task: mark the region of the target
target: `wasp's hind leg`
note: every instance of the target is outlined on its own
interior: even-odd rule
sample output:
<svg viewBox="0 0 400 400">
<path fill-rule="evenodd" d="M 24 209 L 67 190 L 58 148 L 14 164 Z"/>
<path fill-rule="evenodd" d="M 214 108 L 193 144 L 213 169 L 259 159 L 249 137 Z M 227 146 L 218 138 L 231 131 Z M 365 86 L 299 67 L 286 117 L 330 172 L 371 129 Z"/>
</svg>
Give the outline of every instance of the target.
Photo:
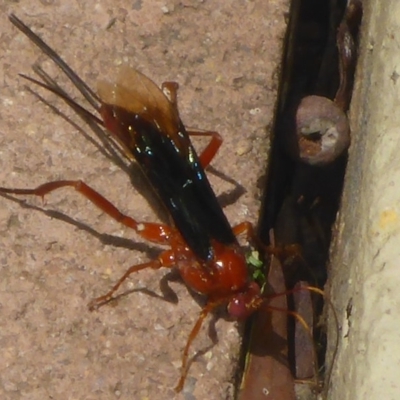
<svg viewBox="0 0 400 400">
<path fill-rule="evenodd" d="M 117 221 L 130 228 L 134 229 L 142 237 L 152 242 L 160 244 L 169 244 L 170 238 L 175 234 L 175 230 L 166 225 L 151 223 L 141 223 L 126 215 L 121 212 L 108 200 L 92 188 L 80 180 L 75 181 L 63 180 L 45 183 L 34 189 L 17 189 L 0 187 L 0 193 L 19 195 L 33 195 L 42 197 L 58 189 L 65 187 L 72 187 L 103 211 Z M 157 259 L 143 264 L 131 266 L 112 288 L 108 293 L 93 300 L 88 304 L 91 311 L 110 301 L 114 293 L 118 290 L 121 285 L 131 274 L 147 268 L 157 269 L 165 267 L 170 269 L 175 265 L 174 250 L 167 250 L 160 254 Z"/>
<path fill-rule="evenodd" d="M 44 196 L 58 189 L 65 187 L 71 187 L 81 194 L 116 221 L 136 231 L 139 235 L 145 239 L 158 244 L 169 244 L 169 237 L 174 233 L 174 229 L 164 224 L 148 223 L 142 223 L 124 214 L 108 200 L 95 190 L 81 180 L 61 180 L 45 183 L 33 189 L 17 189 L 0 187 L 0 194 L 29 195 L 34 195 L 44 198 Z"/>
</svg>

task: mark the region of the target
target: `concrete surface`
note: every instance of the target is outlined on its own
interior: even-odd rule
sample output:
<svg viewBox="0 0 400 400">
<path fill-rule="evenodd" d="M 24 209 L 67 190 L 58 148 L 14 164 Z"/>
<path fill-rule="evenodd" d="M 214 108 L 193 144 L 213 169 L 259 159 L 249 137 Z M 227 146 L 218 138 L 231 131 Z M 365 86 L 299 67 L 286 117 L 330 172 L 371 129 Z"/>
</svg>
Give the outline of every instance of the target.
<svg viewBox="0 0 400 400">
<path fill-rule="evenodd" d="M 337 226 L 337 237 L 333 252 L 330 295 L 338 312 L 340 323 L 340 342 L 331 382 L 331 388 L 328 398 L 334 400 L 373 400 L 377 399 L 394 400 L 400 399 L 400 289 L 400 156 L 400 115 L 399 111 L 400 89 L 400 3 L 395 0 L 384 1 L 371 0 L 364 2 L 365 8 L 357 79 L 351 112 L 352 140 L 342 208 Z"/>
<path fill-rule="evenodd" d="M 58 1 L 0 2 L 0 82 L 1 90 L 0 127 L 0 182 L 1 186 L 32 187 L 53 179 L 82 179 L 98 190 L 125 212 L 143 221 L 157 221 L 157 217 L 143 198 L 131 185 L 127 176 L 97 152 L 73 127 L 42 104 L 24 88 L 25 83 L 16 73 L 31 74 L 30 65 L 37 61 L 62 84 L 67 80 L 6 18 L 12 11 L 47 41 L 93 88 L 99 78 L 112 78 L 115 65 L 125 62 L 145 73 L 155 81 L 174 80 L 180 83 L 179 101 L 182 118 L 187 126 L 219 131 L 226 141 L 212 165 L 247 190 L 238 200 L 228 194 L 236 189 L 233 185 L 212 174 L 211 181 L 225 206 L 225 210 L 232 224 L 245 220 L 256 221 L 260 195 L 258 180 L 265 167 L 268 144 L 266 135 L 274 110 L 288 0 L 239 2 L 225 1 L 93 1 Z M 86 201 L 71 191 L 62 190 L 47 197 L 45 209 L 62 212 L 78 222 L 73 225 L 0 197 L 0 345 L 2 352 L 0 367 L 0 399 L 7 399 L 225 399 L 232 398 L 234 372 L 240 338 L 236 324 L 220 318 L 215 324 L 219 342 L 192 364 L 184 393 L 176 396 L 173 389 L 179 378 L 182 348 L 201 308 L 180 282 L 170 283 L 179 300 L 177 305 L 138 291 L 123 297 L 113 306 L 106 306 L 93 313 L 87 311 L 88 300 L 105 293 L 128 267 L 154 257 L 153 248 L 101 213 Z M 160 295 L 159 281 L 168 271 L 143 271 L 128 282 L 124 289 L 145 288 Z M 208 322 L 192 348 L 192 352 L 207 349 L 212 342 L 207 334 Z M 61 102 L 46 94 L 47 98 L 80 124 L 79 119 Z M 28 199 L 29 204 L 42 207 L 41 199 Z M 92 227 L 98 234 L 87 228 L 78 229 L 78 223 Z M 122 242 L 105 234 L 127 239 Z"/>
</svg>

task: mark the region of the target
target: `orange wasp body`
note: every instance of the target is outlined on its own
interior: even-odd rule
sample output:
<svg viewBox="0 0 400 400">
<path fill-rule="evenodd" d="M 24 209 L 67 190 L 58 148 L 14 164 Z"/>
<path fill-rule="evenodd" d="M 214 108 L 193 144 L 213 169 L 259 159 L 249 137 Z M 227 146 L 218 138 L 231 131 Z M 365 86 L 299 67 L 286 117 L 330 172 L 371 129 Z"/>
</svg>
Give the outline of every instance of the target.
<svg viewBox="0 0 400 400">
<path fill-rule="evenodd" d="M 221 304 L 228 304 L 228 314 L 236 318 L 245 318 L 257 309 L 263 301 L 258 284 L 251 279 L 245 257 L 235 236 L 245 234 L 250 238 L 254 237 L 251 224 L 246 222 L 231 228 L 217 200 L 204 171 L 223 141 L 216 132 L 187 132 L 180 119 L 176 102 L 177 84 L 170 82 L 162 84 L 162 90 L 151 80 L 139 72 L 122 66 L 116 83 L 100 82 L 98 97 L 55 52 L 14 15 L 10 15 L 10 21 L 25 34 L 60 67 L 95 109 L 101 118 L 95 116 L 72 100 L 55 82 L 42 77 L 44 83 L 25 76 L 28 80 L 57 94 L 81 115 L 109 131 L 112 137 L 105 136 L 109 146 L 117 149 L 130 160 L 136 160 L 171 217 L 172 226 L 139 222 L 123 214 L 105 198 L 82 181 L 60 180 L 46 183 L 34 189 L 0 188 L 0 193 L 6 194 L 43 196 L 62 187 L 72 187 L 115 220 L 134 230 L 144 239 L 159 244 L 167 245 L 171 248 L 163 252 L 155 260 L 130 267 L 108 293 L 90 302 L 89 307 L 92 311 L 110 300 L 122 283 L 130 274 L 146 268 L 176 267 L 187 286 L 208 298 L 190 334 L 183 353 L 181 378 L 176 389 L 181 391 L 187 372 L 189 349 L 208 313 Z M 191 143 L 189 135 L 211 136 L 211 141 L 198 157 Z"/>
</svg>

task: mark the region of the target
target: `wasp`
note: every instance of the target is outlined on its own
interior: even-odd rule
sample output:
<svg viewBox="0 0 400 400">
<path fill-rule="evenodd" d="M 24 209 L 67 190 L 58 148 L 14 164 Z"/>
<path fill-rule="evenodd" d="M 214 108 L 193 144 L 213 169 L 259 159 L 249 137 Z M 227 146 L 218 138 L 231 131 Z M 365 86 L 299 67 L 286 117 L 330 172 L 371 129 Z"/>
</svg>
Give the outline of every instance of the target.
<svg viewBox="0 0 400 400">
<path fill-rule="evenodd" d="M 33 189 L 23 189 L 0 187 L 1 194 L 44 196 L 61 188 L 68 187 L 75 190 L 116 221 L 133 230 L 144 239 L 150 242 L 168 246 L 156 259 L 130 267 L 108 292 L 89 303 L 89 309 L 93 310 L 110 301 L 123 282 L 132 274 L 144 269 L 176 268 L 185 284 L 194 291 L 205 296 L 207 300 L 190 333 L 183 351 L 181 374 L 176 390 L 182 390 L 188 370 L 188 357 L 190 347 L 208 314 L 217 307 L 226 305 L 229 316 L 239 319 L 246 318 L 261 306 L 264 301 L 259 285 L 252 279 L 244 252 L 236 237 L 244 235 L 250 240 L 256 240 L 252 226 L 248 221 L 231 227 L 214 193 L 204 170 L 211 162 L 223 140 L 217 132 L 193 132 L 186 130 L 180 118 L 177 103 L 178 84 L 166 81 L 160 88 L 150 79 L 138 71 L 125 66 L 121 67 L 115 82 L 99 82 L 97 94 L 64 62 L 60 56 L 15 15 L 11 14 L 9 20 L 57 64 L 93 107 L 94 113 L 82 107 L 71 98 L 54 82 L 45 77 L 41 81 L 21 75 L 32 82 L 56 94 L 69 104 L 74 110 L 107 131 L 105 138 L 106 145 L 125 156 L 130 161 L 138 164 L 170 216 L 171 225 L 142 222 L 124 214 L 102 195 L 81 180 L 59 180 L 45 183 Z M 198 156 L 189 137 L 197 135 L 209 136 L 210 142 Z"/>
</svg>

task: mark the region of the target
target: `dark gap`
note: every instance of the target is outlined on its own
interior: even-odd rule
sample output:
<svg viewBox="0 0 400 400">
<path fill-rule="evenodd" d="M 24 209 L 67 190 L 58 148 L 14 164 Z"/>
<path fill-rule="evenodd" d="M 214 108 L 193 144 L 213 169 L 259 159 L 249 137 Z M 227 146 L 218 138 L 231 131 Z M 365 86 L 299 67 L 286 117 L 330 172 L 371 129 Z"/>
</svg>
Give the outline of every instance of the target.
<svg viewBox="0 0 400 400">
<path fill-rule="evenodd" d="M 301 137 L 297 149 L 288 149 L 287 138 L 288 132 L 295 129 L 295 112 L 300 102 L 305 96 L 316 95 L 326 97 L 339 105 L 338 95 L 340 83 L 339 54 L 337 44 L 338 28 L 343 18 L 348 15 L 347 0 L 293 0 L 292 4 L 285 49 L 276 122 L 272 133 L 270 157 L 262 209 L 259 224 L 259 235 L 264 244 L 270 245 L 270 231 L 274 230 L 275 248 L 280 249 L 280 257 L 287 290 L 292 289 L 300 282 L 323 289 L 327 279 L 327 266 L 333 226 L 340 202 L 347 159 L 347 148 L 331 162 L 307 163 L 295 155 L 300 152 Z M 314 330 L 320 376 L 316 378 L 321 382 L 328 367 L 324 365 L 326 345 L 326 334 L 323 327 L 316 327 L 323 310 L 323 297 L 312 295 Z M 289 358 L 290 367 L 294 377 L 300 372 L 298 366 L 298 357 L 306 357 L 296 345 L 295 334 L 296 325 L 294 317 L 288 316 Z M 349 76 L 345 99 L 340 109 L 346 113 L 351 94 L 355 60 L 348 68 Z M 309 140 L 310 146 L 319 145 L 322 135 L 321 130 L 311 126 L 309 131 L 303 133 L 303 137 Z M 349 26 L 350 30 L 356 30 L 354 37 L 356 45 L 362 10 L 359 0 L 349 0 L 360 7 Z M 289 295 L 287 304 L 291 310 L 297 310 L 295 296 Z M 251 339 L 247 338 L 246 351 L 251 354 L 252 348 Z M 288 248 L 294 244 L 302 251 L 297 254 Z M 321 118 L 322 133 L 326 126 L 323 118 Z M 246 333 L 250 334 L 250 328 L 246 327 Z"/>
<path fill-rule="evenodd" d="M 291 290 L 298 281 L 307 281 L 310 285 L 322 288 L 327 279 L 326 270 L 332 225 L 339 205 L 347 156 L 343 156 L 332 165 L 322 166 L 307 165 L 293 159 L 285 149 L 280 136 L 289 114 L 300 99 L 308 95 L 319 95 L 333 99 L 339 83 L 338 57 L 336 47 L 336 30 L 344 11 L 344 2 L 325 0 L 304 0 L 300 3 L 291 43 L 287 43 L 288 48 L 292 47 L 291 59 L 285 61 L 283 79 L 287 88 L 286 93 L 282 93 L 273 138 L 267 188 L 262 209 L 264 213 L 260 220 L 260 236 L 265 243 L 269 244 L 269 230 L 274 229 L 276 244 L 282 246 L 297 244 L 301 247 L 303 261 L 291 260 L 282 263 L 287 289 Z M 293 375 L 296 376 L 296 345 L 294 340 L 295 318 L 288 317 L 289 355 L 289 362 Z M 314 334 L 320 341 L 318 360 L 320 366 L 324 365 L 325 341 L 324 334 L 320 329 Z M 323 300 L 315 298 L 317 316 L 322 312 Z M 297 309 L 292 296 L 288 296 L 288 307 L 293 310 Z"/>
</svg>

